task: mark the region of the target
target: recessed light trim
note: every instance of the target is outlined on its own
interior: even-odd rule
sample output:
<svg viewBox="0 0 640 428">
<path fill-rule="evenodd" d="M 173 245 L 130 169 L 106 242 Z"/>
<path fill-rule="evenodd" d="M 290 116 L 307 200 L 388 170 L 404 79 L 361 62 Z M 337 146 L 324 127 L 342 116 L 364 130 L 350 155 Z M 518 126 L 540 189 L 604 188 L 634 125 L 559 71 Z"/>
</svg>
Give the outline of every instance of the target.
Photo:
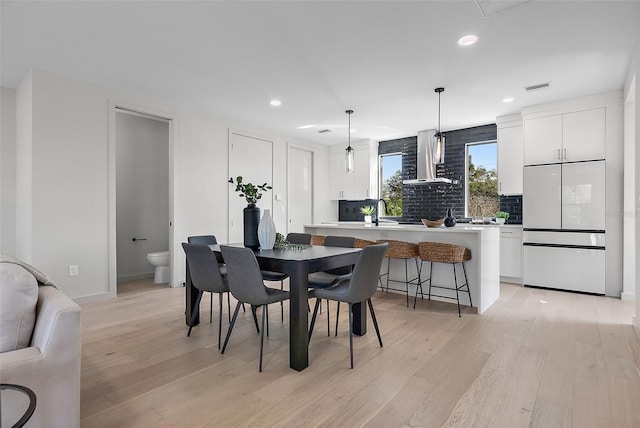
<svg viewBox="0 0 640 428">
<path fill-rule="evenodd" d="M 457 41 L 458 46 L 470 46 L 476 43 L 479 39 L 478 35 L 472 34 L 462 35 Z"/>
<path fill-rule="evenodd" d="M 316 125 L 302 125 L 304 126 L 300 126 L 295 129 L 308 129 L 313 127 Z"/>
<path fill-rule="evenodd" d="M 505 103 L 510 103 L 514 101 L 515 99 L 512 97 L 506 97 L 502 99 L 502 102 Z"/>
<path fill-rule="evenodd" d="M 283 103 L 280 100 L 276 99 L 272 99 L 270 102 L 271 105 L 274 106 L 279 106 Z"/>
</svg>

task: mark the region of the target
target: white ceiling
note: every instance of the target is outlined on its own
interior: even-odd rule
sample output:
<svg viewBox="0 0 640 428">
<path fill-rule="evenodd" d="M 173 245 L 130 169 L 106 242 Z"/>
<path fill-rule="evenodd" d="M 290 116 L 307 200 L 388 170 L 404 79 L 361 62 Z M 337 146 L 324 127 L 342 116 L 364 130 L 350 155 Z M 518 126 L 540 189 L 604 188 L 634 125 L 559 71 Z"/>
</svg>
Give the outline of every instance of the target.
<svg viewBox="0 0 640 428">
<path fill-rule="evenodd" d="M 380 140 L 416 135 L 417 131 L 437 127 L 437 96 L 433 89 L 442 85 L 442 131 L 495 122 L 496 116 L 517 112 L 524 106 L 622 89 L 640 28 L 640 1 L 525 1 L 480 1 L 482 8 L 474 1 L 335 1 L 237 1 L 115 2 L 1 1 L 1 85 L 15 89 L 31 66 L 116 88 L 271 131 L 319 143 L 332 144 L 346 142 L 347 109 L 352 109 L 352 140 L 368 138 Z M 456 38 L 466 33 L 477 33 L 480 42 L 471 47 L 457 47 Z M 549 88 L 527 94 L 523 87 L 551 81 Z M 283 101 L 277 109 L 268 104 L 273 97 Z M 508 105 L 500 101 L 509 95 L 516 99 Z M 327 127 L 333 133 L 318 134 Z M 315 125 L 307 129 L 296 129 L 304 125 Z M 511 6 L 500 12 L 501 4 Z"/>
</svg>

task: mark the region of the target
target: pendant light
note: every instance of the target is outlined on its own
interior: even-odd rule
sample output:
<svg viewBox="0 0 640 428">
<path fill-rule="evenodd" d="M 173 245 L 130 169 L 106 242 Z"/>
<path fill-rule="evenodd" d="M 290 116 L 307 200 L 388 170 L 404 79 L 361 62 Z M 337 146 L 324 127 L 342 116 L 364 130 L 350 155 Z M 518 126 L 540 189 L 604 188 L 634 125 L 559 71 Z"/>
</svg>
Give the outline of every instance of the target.
<svg viewBox="0 0 640 428">
<path fill-rule="evenodd" d="M 434 136 L 433 147 L 434 147 L 433 154 L 433 163 L 437 165 L 438 164 L 444 164 L 445 146 L 445 136 L 441 133 L 440 122 L 440 96 L 443 91 L 444 93 L 444 88 L 441 87 L 434 90 L 438 95 L 438 130 Z"/>
<path fill-rule="evenodd" d="M 347 173 L 354 173 L 354 149 L 351 147 L 350 142 L 351 127 L 350 126 L 350 117 L 354 110 L 345 110 L 348 115 L 348 146 L 346 149 L 346 156 L 345 160 L 346 170 Z"/>
</svg>

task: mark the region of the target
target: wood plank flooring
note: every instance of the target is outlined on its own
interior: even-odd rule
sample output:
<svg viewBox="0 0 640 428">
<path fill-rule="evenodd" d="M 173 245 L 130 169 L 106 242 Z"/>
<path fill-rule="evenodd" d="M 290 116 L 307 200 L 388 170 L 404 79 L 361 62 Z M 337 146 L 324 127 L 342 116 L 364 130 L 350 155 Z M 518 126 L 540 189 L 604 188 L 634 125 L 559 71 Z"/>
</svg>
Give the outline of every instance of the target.
<svg viewBox="0 0 640 428">
<path fill-rule="evenodd" d="M 203 297 L 201 322 L 187 338 L 184 320 L 184 289 L 173 289 L 142 281 L 120 285 L 117 300 L 83 304 L 83 326 L 81 418 L 82 427 L 426 427 L 640 427 L 640 343 L 632 328 L 633 303 L 615 299 L 502 284 L 501 297 L 483 316 L 467 311 L 458 319 L 455 304 L 419 301 L 416 310 L 406 308 L 404 295 L 378 292 L 373 299 L 385 348 L 380 348 L 371 325 L 367 336 L 354 338 L 355 369 L 350 370 L 346 305 L 342 305 L 338 338 L 326 336 L 326 310 L 319 317 L 310 348 L 310 367 L 301 373 L 288 368 L 288 322 L 280 323 L 279 304 L 270 308 L 270 337 L 265 340 L 263 373 L 258 372 L 259 340 L 250 313 L 240 313 L 225 356 L 217 350 L 217 298 L 214 298 L 213 323 L 209 323 L 209 297 Z M 224 305 L 223 335 L 229 325 Z M 335 304 L 331 309 L 332 325 L 335 321 Z"/>
</svg>

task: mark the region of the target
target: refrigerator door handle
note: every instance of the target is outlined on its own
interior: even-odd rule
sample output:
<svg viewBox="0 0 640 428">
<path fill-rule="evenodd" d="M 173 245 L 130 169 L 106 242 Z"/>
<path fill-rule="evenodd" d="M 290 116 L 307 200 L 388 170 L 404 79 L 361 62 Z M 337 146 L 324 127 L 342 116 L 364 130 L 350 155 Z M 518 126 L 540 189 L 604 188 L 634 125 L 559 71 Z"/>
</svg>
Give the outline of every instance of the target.
<svg viewBox="0 0 640 428">
<path fill-rule="evenodd" d="M 563 159 L 566 160 L 567 158 L 567 149 L 565 149 L 567 148 L 563 149 Z"/>
<path fill-rule="evenodd" d="M 561 149 L 557 149 L 557 159 L 560 160 L 561 160 Z"/>
</svg>

